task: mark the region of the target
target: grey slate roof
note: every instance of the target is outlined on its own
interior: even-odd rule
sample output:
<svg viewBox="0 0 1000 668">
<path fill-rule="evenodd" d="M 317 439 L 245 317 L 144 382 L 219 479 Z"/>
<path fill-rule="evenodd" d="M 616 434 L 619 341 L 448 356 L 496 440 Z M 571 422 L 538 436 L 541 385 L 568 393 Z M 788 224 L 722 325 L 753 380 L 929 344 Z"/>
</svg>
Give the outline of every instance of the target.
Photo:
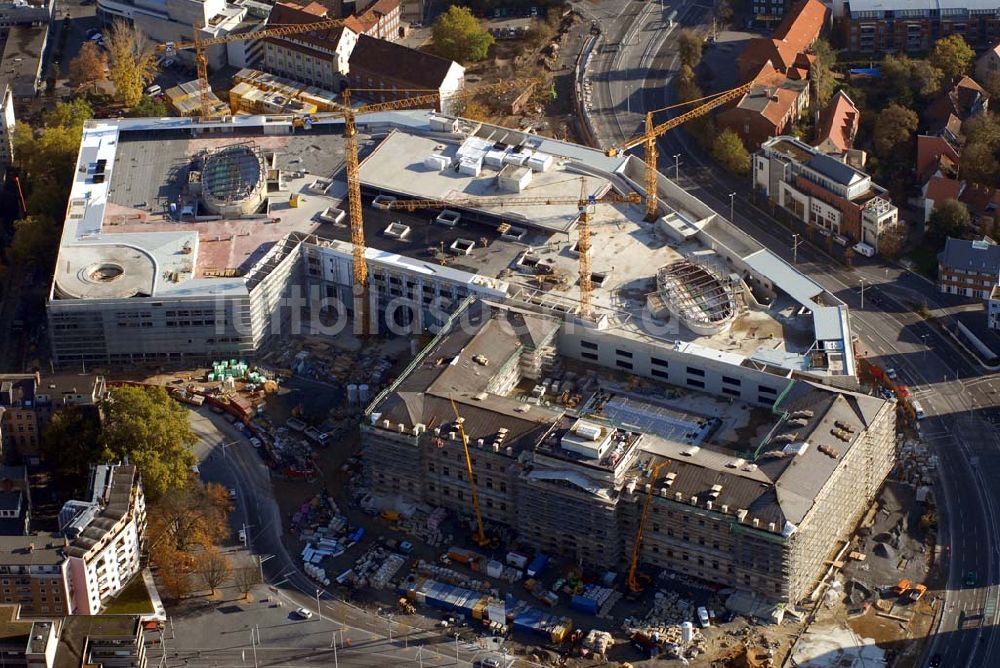
<svg viewBox="0 0 1000 668">
<path fill-rule="evenodd" d="M 810 158 L 806 163 L 809 167 L 840 184 L 846 186 L 851 184 L 862 177 L 861 173 L 844 163 L 824 154 L 817 154 Z"/>
<path fill-rule="evenodd" d="M 944 267 L 952 269 L 970 270 L 995 276 L 1000 272 L 1000 246 L 990 242 L 979 240 L 969 240 L 957 239 L 949 237 L 946 241 L 945 248 L 938 256 L 939 263 Z"/>
</svg>

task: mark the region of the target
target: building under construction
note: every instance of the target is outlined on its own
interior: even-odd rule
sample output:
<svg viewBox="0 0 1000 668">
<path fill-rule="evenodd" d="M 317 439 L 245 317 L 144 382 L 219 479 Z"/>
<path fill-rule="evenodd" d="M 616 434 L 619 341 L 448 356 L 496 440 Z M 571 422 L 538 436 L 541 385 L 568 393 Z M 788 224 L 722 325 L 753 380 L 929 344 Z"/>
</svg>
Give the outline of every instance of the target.
<svg viewBox="0 0 1000 668">
<path fill-rule="evenodd" d="M 474 517 L 473 491 L 487 532 L 498 524 L 513 530 L 520 541 L 593 568 L 631 570 L 634 562 L 638 576 L 666 569 L 720 585 L 753 591 L 775 600 L 797 601 L 809 593 L 875 498 L 894 461 L 895 402 L 767 373 L 749 364 L 729 367 L 716 382 L 713 368 L 676 358 L 656 357 L 654 364 L 674 375 L 662 380 L 644 380 L 581 360 L 575 351 L 616 343 L 597 340 L 538 310 L 470 300 L 368 409 L 362 427 L 366 477 L 387 503 L 399 500 L 443 506 L 470 520 Z M 469 483 L 463 438 L 467 439 L 474 484 Z M 703 379 L 701 387 L 681 381 L 688 378 Z"/>
</svg>

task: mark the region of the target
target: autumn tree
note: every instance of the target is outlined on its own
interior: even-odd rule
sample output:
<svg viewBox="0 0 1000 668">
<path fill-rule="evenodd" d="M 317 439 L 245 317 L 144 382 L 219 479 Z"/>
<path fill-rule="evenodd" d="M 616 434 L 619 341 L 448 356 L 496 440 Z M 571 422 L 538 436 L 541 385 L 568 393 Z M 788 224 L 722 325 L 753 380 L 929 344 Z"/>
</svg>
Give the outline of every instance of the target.
<svg viewBox="0 0 1000 668">
<path fill-rule="evenodd" d="M 101 440 L 106 459 L 117 461 L 127 459 L 137 465 L 142 475 L 146 494 L 152 502 L 159 500 L 167 491 L 182 489 L 188 484 L 191 467 L 197 462 L 191 448 L 196 440 L 189 423 L 187 410 L 170 398 L 162 387 L 119 386 L 111 389 L 110 398 L 102 403 L 102 411 L 105 417 Z"/>
<path fill-rule="evenodd" d="M 678 46 L 680 63 L 694 69 L 702 61 L 703 39 L 700 34 L 693 30 L 689 29 L 683 29 L 678 36 Z"/>
<path fill-rule="evenodd" d="M 730 129 L 726 128 L 717 135 L 712 145 L 711 150 L 712 157 L 726 170 L 736 174 L 748 174 L 750 166 L 750 156 L 738 135 Z"/>
<path fill-rule="evenodd" d="M 93 41 L 89 40 L 84 42 L 77 56 L 70 61 L 68 75 L 70 85 L 75 88 L 80 88 L 87 85 L 95 85 L 100 82 L 106 80 L 107 57 Z"/>
<path fill-rule="evenodd" d="M 878 241 L 878 248 L 879 254 L 890 259 L 894 259 L 898 257 L 902 251 L 906 236 L 906 225 L 901 223 L 896 223 L 885 228 L 879 236 Z"/>
<path fill-rule="evenodd" d="M 959 162 L 960 167 L 959 172 L 963 178 L 974 183 L 989 186 L 993 186 L 1000 175 L 1000 164 L 996 156 L 996 149 L 987 143 L 968 141 L 962 151 Z"/>
<path fill-rule="evenodd" d="M 212 546 L 200 552 L 195 558 L 194 570 L 198 579 L 205 587 L 210 589 L 213 596 L 218 588 L 228 577 L 232 570 L 231 562 L 228 556 L 222 553 L 216 547 Z"/>
<path fill-rule="evenodd" d="M 913 59 L 904 54 L 897 56 L 889 54 L 884 57 L 881 66 L 882 93 L 886 99 L 891 100 L 903 106 L 911 106 L 916 96 L 927 99 L 939 93 L 944 73 L 927 60 Z"/>
<path fill-rule="evenodd" d="M 178 550 L 168 541 L 160 541 L 152 543 L 151 552 L 151 559 L 157 570 L 157 574 L 165 592 L 170 599 L 177 601 L 185 598 L 191 594 L 194 585 L 191 571 L 194 566 L 194 558 L 189 554 Z"/>
<path fill-rule="evenodd" d="M 828 42 L 820 37 L 812 46 L 812 50 L 816 58 L 810 70 L 810 80 L 812 85 L 815 104 L 817 109 L 825 108 L 835 91 L 836 83 L 832 69 L 836 62 L 836 54 Z"/>
<path fill-rule="evenodd" d="M 918 118 L 915 112 L 894 102 L 881 111 L 876 119 L 873 137 L 877 154 L 882 159 L 888 161 L 907 155 L 911 149 L 910 144 L 918 124 Z"/>
<path fill-rule="evenodd" d="M 968 232 L 971 224 L 971 216 L 966 206 L 957 200 L 953 199 L 948 199 L 936 206 L 930 217 L 928 231 L 932 238 L 942 244 L 946 238 L 951 237 L 963 238 Z"/>
<path fill-rule="evenodd" d="M 952 34 L 938 40 L 935 44 L 929 56 L 929 60 L 932 65 L 942 71 L 946 80 L 950 83 L 954 83 L 958 78 L 967 72 L 976 54 L 960 34 Z"/>
<path fill-rule="evenodd" d="M 186 485 L 165 495 L 151 507 L 149 518 L 151 534 L 169 542 L 178 550 L 187 551 L 199 546 L 208 546 L 223 540 L 229 533 L 228 520 L 232 507 L 227 491 L 223 486 L 213 483 L 204 483 L 192 476 L 187 479 Z"/>
<path fill-rule="evenodd" d="M 696 81 L 695 74 L 692 67 L 684 63 L 681 67 L 677 77 L 677 91 L 678 97 L 681 102 L 686 102 L 698 99 L 703 97 L 703 93 Z"/>
<path fill-rule="evenodd" d="M 257 584 L 261 584 L 260 573 L 258 568 L 254 566 L 244 566 L 239 568 L 234 569 L 233 574 L 234 583 L 238 591 L 246 598 Z"/>
<path fill-rule="evenodd" d="M 478 61 L 486 58 L 489 48 L 494 42 L 492 35 L 483 28 L 467 7 L 452 5 L 447 11 L 439 15 L 432 27 L 432 38 L 434 51 L 440 56 L 462 63 Z"/>
<path fill-rule="evenodd" d="M 121 20 L 116 20 L 108 32 L 107 46 L 110 57 L 110 79 L 115 87 L 117 98 L 121 103 L 130 108 L 138 104 L 142 97 L 145 86 L 155 78 L 158 68 L 156 53 L 144 33 Z"/>
</svg>

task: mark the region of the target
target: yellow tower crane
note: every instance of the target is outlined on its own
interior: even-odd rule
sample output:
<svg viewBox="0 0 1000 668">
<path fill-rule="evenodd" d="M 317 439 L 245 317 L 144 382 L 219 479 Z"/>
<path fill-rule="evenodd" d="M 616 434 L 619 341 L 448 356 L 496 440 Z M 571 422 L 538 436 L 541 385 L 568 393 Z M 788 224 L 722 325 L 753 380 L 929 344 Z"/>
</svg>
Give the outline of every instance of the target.
<svg viewBox="0 0 1000 668">
<path fill-rule="evenodd" d="M 639 145 L 644 145 L 646 205 L 646 218 L 650 223 L 656 218 L 658 211 L 657 184 L 657 152 L 656 141 L 658 137 L 694 118 L 699 117 L 729 101 L 739 98 L 750 90 L 756 81 L 751 81 L 733 89 L 662 109 L 647 112 L 645 118 L 645 132 L 618 145 L 606 149 L 605 153 L 609 156 L 617 156 Z M 657 125 L 653 120 L 653 114 L 682 106 L 686 106 L 697 102 L 703 102 L 699 106 Z"/>
<path fill-rule="evenodd" d="M 486 535 L 480 509 L 477 490 L 469 447 L 468 438 L 464 429 L 464 419 L 460 415 L 456 402 L 452 398 L 450 399 L 455 415 L 456 425 L 462 441 L 466 463 L 476 524 L 476 533 L 473 538 L 476 543 L 481 547 L 489 546 L 490 542 Z"/>
<path fill-rule="evenodd" d="M 646 496 L 640 517 L 629 570 L 626 583 L 632 593 L 640 592 L 645 588 L 640 581 L 638 571 L 638 565 L 645 527 L 652 503 L 653 493 L 649 492 Z M 665 461 L 657 464 L 652 468 L 648 484 L 655 485 L 661 469 L 669 463 Z"/>
<path fill-rule="evenodd" d="M 590 214 L 593 207 L 600 203 L 638 203 L 642 200 L 637 193 L 620 194 L 612 190 L 601 196 L 588 195 L 586 191 L 586 181 L 582 176 L 580 197 L 517 196 L 513 197 L 478 197 L 466 198 L 397 200 L 386 205 L 390 208 L 401 209 L 409 211 L 425 208 L 441 208 L 449 206 L 485 206 L 492 207 L 576 204 L 580 210 L 578 225 L 578 249 L 580 256 L 579 270 L 581 315 L 588 319 L 591 315 L 592 274 L 590 262 Z"/>
<path fill-rule="evenodd" d="M 297 127 L 308 127 L 307 120 L 319 120 L 329 118 L 344 118 L 345 157 L 348 191 L 348 201 L 353 257 L 353 273 L 355 308 L 355 317 L 360 319 L 362 336 L 368 336 L 370 328 L 370 296 L 361 200 L 361 187 L 356 122 L 356 116 L 360 114 L 427 106 L 438 108 L 445 102 L 461 101 L 485 93 L 497 94 L 537 83 L 534 79 L 512 80 L 466 89 L 450 94 L 442 101 L 440 91 L 426 92 L 420 95 L 364 105 L 356 108 L 350 107 L 351 92 L 387 92 L 381 89 L 348 89 L 342 92 L 343 102 L 337 111 L 319 113 L 295 118 L 292 124 Z M 422 92 L 415 88 L 396 92 Z"/>
</svg>

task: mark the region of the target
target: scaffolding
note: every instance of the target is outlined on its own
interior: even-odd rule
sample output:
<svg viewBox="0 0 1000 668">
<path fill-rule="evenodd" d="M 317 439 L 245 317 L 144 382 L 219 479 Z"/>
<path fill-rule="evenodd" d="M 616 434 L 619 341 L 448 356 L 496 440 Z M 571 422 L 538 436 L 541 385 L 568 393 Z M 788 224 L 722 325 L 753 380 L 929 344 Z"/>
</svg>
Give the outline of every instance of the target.
<svg viewBox="0 0 1000 668">
<path fill-rule="evenodd" d="M 202 191 L 205 197 L 214 199 L 224 203 L 233 203 L 247 200 L 260 191 L 266 180 L 266 175 L 263 155 L 256 144 L 251 141 L 228 145 L 207 154 L 204 159 L 201 177 Z"/>
<path fill-rule="evenodd" d="M 657 293 L 671 312 L 693 330 L 700 333 L 704 330 L 720 331 L 729 325 L 738 314 L 739 308 L 734 287 L 734 280 L 723 277 L 718 270 L 703 262 L 695 262 L 683 259 L 660 268 L 657 273 Z"/>
</svg>

